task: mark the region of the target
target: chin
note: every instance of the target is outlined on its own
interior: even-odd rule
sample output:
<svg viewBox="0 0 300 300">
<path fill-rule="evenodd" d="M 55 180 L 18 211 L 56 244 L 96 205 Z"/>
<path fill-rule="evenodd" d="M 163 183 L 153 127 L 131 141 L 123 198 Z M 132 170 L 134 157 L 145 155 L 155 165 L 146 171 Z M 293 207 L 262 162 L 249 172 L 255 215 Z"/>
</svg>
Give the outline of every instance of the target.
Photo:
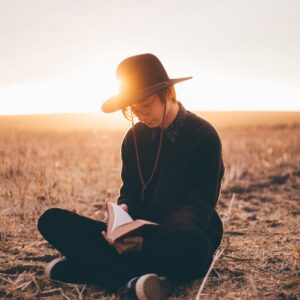
<svg viewBox="0 0 300 300">
<path fill-rule="evenodd" d="M 151 128 L 153 128 L 158 127 L 156 123 L 152 121 L 153 122 L 145 123 L 144 122 L 145 125 Z"/>
<path fill-rule="evenodd" d="M 156 128 L 158 126 L 148 124 L 144 124 L 148 127 L 151 128 Z"/>
</svg>

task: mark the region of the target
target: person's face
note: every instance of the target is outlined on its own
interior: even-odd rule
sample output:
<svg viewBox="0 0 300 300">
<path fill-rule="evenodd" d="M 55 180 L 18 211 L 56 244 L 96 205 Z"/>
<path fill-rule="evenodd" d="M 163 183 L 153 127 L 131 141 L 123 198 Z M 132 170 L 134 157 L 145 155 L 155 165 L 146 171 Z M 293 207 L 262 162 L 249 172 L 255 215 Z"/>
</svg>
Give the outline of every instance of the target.
<svg viewBox="0 0 300 300">
<path fill-rule="evenodd" d="M 153 128 L 161 126 L 162 120 L 163 119 L 164 105 L 157 94 L 154 94 L 144 99 L 140 102 L 132 104 L 130 108 L 134 115 L 136 115 L 140 122 L 144 123 L 146 125 L 151 128 Z"/>
</svg>

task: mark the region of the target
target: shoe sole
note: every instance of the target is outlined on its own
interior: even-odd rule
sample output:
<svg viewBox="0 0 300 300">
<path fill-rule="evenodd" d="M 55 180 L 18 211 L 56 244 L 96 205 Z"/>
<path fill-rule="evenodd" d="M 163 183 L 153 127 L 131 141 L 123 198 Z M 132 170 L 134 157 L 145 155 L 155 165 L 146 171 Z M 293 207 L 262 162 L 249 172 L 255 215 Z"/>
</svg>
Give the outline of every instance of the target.
<svg viewBox="0 0 300 300">
<path fill-rule="evenodd" d="M 163 300 L 167 299 L 167 297 L 171 292 L 171 283 L 169 279 L 160 277 L 158 275 L 154 274 L 148 274 L 143 276 L 137 281 L 136 288 L 136 294 L 138 299 L 141 300 Z"/>
<path fill-rule="evenodd" d="M 57 258 L 53 260 L 49 263 L 47 265 L 45 269 L 45 274 L 50 280 L 51 278 L 51 271 L 56 264 L 67 259 L 64 258 L 62 257 L 59 258 Z"/>
</svg>

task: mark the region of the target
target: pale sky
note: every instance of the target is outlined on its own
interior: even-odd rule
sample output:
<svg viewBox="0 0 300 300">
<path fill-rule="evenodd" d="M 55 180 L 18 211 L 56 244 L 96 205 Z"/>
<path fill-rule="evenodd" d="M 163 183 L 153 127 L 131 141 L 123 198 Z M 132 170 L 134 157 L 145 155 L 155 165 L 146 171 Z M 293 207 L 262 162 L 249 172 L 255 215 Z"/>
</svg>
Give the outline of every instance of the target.
<svg viewBox="0 0 300 300">
<path fill-rule="evenodd" d="M 117 93 L 118 85 L 115 76 L 116 67 L 121 60 L 129 56 L 147 52 L 157 55 L 161 60 L 171 78 L 193 76 L 192 80 L 176 85 L 178 97 L 188 109 L 197 110 L 300 110 L 300 0 L 187 0 L 183 1 L 155 0 L 14 0 L 0 0 L 0 115 L 15 114 L 66 112 L 99 112 L 101 103 L 107 98 Z"/>
</svg>

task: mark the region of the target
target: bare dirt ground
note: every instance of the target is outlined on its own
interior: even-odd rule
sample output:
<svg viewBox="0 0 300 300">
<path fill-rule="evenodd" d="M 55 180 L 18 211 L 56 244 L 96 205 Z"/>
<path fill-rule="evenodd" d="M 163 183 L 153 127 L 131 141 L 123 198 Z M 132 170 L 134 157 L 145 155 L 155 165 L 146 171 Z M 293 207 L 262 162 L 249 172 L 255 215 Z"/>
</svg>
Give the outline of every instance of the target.
<svg viewBox="0 0 300 300">
<path fill-rule="evenodd" d="M 7 130 L 0 133 L 0 298 L 27 299 L 118 299 L 120 295 L 107 295 L 98 287 L 63 284 L 47 280 L 43 273 L 44 266 L 59 254 L 43 240 L 36 229 L 37 218 L 47 207 L 56 206 L 69 209 L 85 215 L 101 219 L 104 200 L 116 200 L 120 183 L 120 161 L 119 148 L 124 132 L 90 131 L 78 133 L 53 133 Z M 202 292 L 201 299 L 300 299 L 300 266 L 299 262 L 300 234 L 300 125 L 287 126 L 228 128 L 219 130 L 223 143 L 223 149 L 226 171 L 218 208 L 224 222 L 225 234 L 221 247 L 224 251 L 222 256 L 217 260 Z M 195 299 L 201 280 L 177 288 L 170 299 Z"/>
</svg>

